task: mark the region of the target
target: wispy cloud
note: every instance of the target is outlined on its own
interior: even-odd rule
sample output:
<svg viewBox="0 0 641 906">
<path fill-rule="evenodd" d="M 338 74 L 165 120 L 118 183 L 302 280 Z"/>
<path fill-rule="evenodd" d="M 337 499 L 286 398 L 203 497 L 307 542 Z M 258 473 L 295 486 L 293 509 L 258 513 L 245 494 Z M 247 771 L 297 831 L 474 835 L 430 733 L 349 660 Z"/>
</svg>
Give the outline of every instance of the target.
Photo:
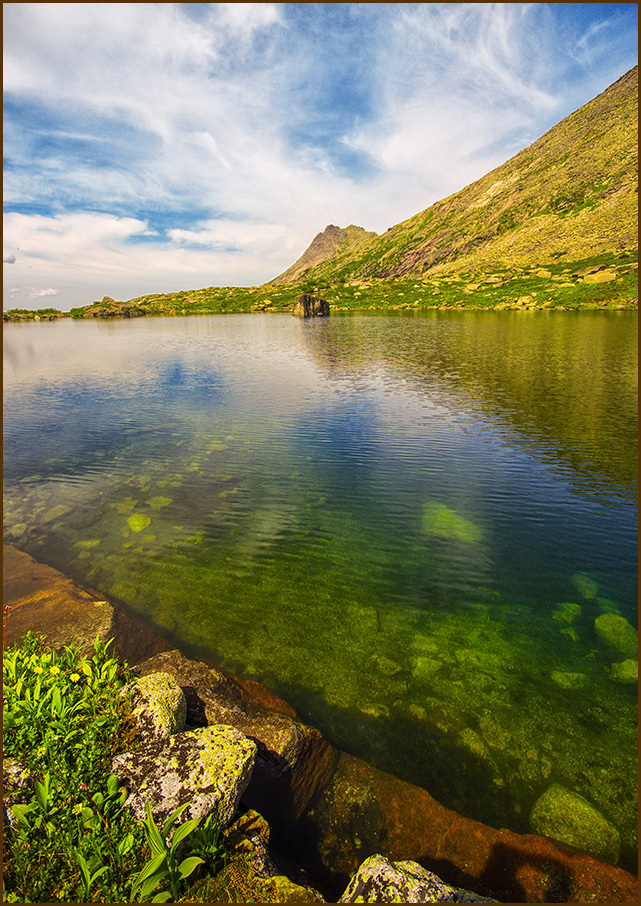
<svg viewBox="0 0 641 906">
<path fill-rule="evenodd" d="M 636 14 L 627 3 L 605 13 L 598 4 L 26 4 L 4 4 L 5 178 L 5 243 L 13 286 L 19 283 L 29 298 L 38 271 L 39 290 L 60 286 L 60 303 L 81 304 L 105 293 L 122 297 L 186 286 L 261 283 L 287 267 L 327 223 L 355 223 L 380 231 L 472 181 L 509 157 L 634 65 L 636 50 Z"/>
</svg>

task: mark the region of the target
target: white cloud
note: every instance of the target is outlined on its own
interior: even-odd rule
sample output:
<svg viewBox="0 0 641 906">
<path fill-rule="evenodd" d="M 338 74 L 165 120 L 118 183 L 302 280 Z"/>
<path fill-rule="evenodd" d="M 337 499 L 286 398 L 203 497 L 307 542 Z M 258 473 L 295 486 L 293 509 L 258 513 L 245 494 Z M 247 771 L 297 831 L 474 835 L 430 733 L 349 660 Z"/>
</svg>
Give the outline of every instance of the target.
<svg viewBox="0 0 641 906">
<path fill-rule="evenodd" d="M 54 288 L 49 288 L 41 290 L 31 292 L 32 298 L 37 298 L 49 296 L 54 296 L 59 294 L 59 290 Z"/>
<path fill-rule="evenodd" d="M 560 49 L 558 24 L 549 4 L 26 4 L 4 4 L 4 88 L 18 112 L 8 114 L 5 130 L 5 205 L 42 205 L 49 215 L 7 214 L 5 233 L 13 284 L 17 271 L 26 296 L 34 285 L 60 287 L 60 300 L 81 304 L 106 293 L 115 297 L 216 283 L 261 284 L 289 266 L 327 223 L 355 223 L 380 232 L 476 179 L 523 147 L 594 93 L 579 97 L 566 78 L 569 54 Z M 616 30 L 593 26 L 572 45 L 596 47 Z M 370 166 L 341 165 L 343 152 Z"/>
<path fill-rule="evenodd" d="M 17 260 L 15 255 L 7 249 L 3 249 L 3 263 L 8 264 L 14 264 Z"/>
</svg>

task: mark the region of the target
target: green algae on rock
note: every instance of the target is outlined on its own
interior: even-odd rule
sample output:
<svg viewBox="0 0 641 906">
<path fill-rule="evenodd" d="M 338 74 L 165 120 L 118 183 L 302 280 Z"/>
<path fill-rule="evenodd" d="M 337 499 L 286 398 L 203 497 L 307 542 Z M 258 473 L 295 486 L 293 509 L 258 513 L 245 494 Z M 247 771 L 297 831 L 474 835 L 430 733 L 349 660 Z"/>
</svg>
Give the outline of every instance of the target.
<svg viewBox="0 0 641 906">
<path fill-rule="evenodd" d="M 597 598 L 598 586 L 595 580 L 583 573 L 579 573 L 572 576 L 571 580 L 574 585 L 583 598 L 590 600 Z"/>
<path fill-rule="evenodd" d="M 557 605 L 551 618 L 558 622 L 570 624 L 581 614 L 581 606 L 572 602 L 565 602 Z"/>
<path fill-rule="evenodd" d="M 144 514 L 136 513 L 129 517 L 127 521 L 132 531 L 138 533 L 146 529 L 151 523 L 151 518 Z"/>
<path fill-rule="evenodd" d="M 482 538 L 482 532 L 476 525 L 441 503 L 430 502 L 425 505 L 423 512 L 422 525 L 424 533 L 430 536 L 439 536 L 469 543 L 479 543 Z"/>
<path fill-rule="evenodd" d="M 156 496 L 148 500 L 147 499 L 147 504 L 154 509 L 160 509 L 169 506 L 173 502 L 172 498 L 161 496 Z"/>
<path fill-rule="evenodd" d="M 608 646 L 631 658 L 635 657 L 638 653 L 638 633 L 634 628 L 624 617 L 610 613 L 605 613 L 597 617 L 594 624 L 595 631 L 599 638 Z"/>
<path fill-rule="evenodd" d="M 623 685 L 631 685 L 638 684 L 638 660 L 629 658 L 621 662 L 613 664 L 611 668 L 611 676 L 614 681 Z"/>
<path fill-rule="evenodd" d="M 620 835 L 616 828 L 590 803 L 582 796 L 565 788 L 559 784 L 553 784 L 536 802 L 530 814 L 530 825 L 535 832 L 558 841 L 569 844 L 611 864 L 617 865 L 620 851 Z"/>
</svg>

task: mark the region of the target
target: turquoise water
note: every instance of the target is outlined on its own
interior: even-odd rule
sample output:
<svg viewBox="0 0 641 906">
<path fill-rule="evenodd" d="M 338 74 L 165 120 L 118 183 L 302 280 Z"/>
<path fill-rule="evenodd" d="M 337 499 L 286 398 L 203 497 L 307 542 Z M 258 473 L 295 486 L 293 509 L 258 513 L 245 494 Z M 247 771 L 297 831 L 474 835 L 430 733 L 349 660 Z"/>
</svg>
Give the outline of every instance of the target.
<svg viewBox="0 0 641 906">
<path fill-rule="evenodd" d="M 579 792 L 620 830 L 623 865 L 636 867 L 637 686 L 619 682 L 616 665 L 631 657 L 605 641 L 594 628 L 596 619 L 610 612 L 637 626 L 637 313 L 438 312 L 336 316 L 324 321 L 300 321 L 287 315 L 241 315 L 109 323 L 74 322 L 4 325 L 4 465 L 5 539 L 137 612 L 186 650 L 274 688 L 340 747 L 427 789 L 445 804 L 486 822 L 527 832 L 531 807 L 553 782 Z"/>
</svg>

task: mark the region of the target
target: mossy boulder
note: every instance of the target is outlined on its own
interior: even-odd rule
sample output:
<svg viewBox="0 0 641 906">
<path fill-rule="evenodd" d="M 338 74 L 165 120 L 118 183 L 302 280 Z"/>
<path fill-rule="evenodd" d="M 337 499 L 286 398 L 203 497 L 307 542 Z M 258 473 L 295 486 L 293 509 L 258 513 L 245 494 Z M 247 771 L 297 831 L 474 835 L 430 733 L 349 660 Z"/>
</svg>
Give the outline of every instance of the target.
<svg viewBox="0 0 641 906">
<path fill-rule="evenodd" d="M 338 903 L 421 903 L 444 902 L 497 902 L 499 901 L 481 897 L 471 892 L 453 887 L 414 861 L 392 862 L 378 853 L 366 859 L 351 879 Z"/>
<path fill-rule="evenodd" d="M 599 638 L 608 646 L 630 658 L 635 658 L 638 654 L 638 632 L 624 617 L 611 613 L 604 613 L 595 619 L 594 627 Z"/>
<path fill-rule="evenodd" d="M 567 844 L 612 864 L 617 864 L 620 851 L 620 835 L 616 828 L 592 805 L 582 796 L 558 784 L 553 784 L 536 802 L 530 814 L 530 825 L 534 832 Z"/>
<path fill-rule="evenodd" d="M 184 729 L 186 717 L 186 699 L 182 689 L 173 676 L 166 673 L 154 673 L 135 680 L 123 687 L 120 694 L 131 699 L 132 717 L 144 741 L 146 748 L 163 746 L 172 734 L 179 733 Z"/>
<path fill-rule="evenodd" d="M 233 727 L 217 725 L 199 728 L 172 736 L 162 750 L 151 753 L 145 750 L 129 752 L 114 758 L 111 763 L 111 771 L 126 783 L 130 792 L 126 802 L 140 821 L 146 817 L 146 803 L 149 802 L 156 823 L 162 823 L 179 806 L 188 805 L 180 820 L 197 819 L 213 813 L 219 827 L 224 828 L 231 823 L 241 798 L 250 780 L 256 754 L 256 744 Z"/>
<path fill-rule="evenodd" d="M 243 799 L 245 804 L 261 813 L 275 830 L 288 832 L 301 817 L 317 794 L 329 781 L 336 767 L 338 753 L 318 730 L 295 719 L 295 712 L 284 702 L 255 683 L 239 680 L 224 671 L 202 662 L 188 659 L 178 651 L 169 651 L 157 655 L 137 667 L 137 672 L 144 674 L 161 671 L 171 673 L 185 691 L 187 698 L 188 722 L 194 725 L 226 724 L 233 727 L 257 742 L 258 750 L 250 784 Z"/>
</svg>

